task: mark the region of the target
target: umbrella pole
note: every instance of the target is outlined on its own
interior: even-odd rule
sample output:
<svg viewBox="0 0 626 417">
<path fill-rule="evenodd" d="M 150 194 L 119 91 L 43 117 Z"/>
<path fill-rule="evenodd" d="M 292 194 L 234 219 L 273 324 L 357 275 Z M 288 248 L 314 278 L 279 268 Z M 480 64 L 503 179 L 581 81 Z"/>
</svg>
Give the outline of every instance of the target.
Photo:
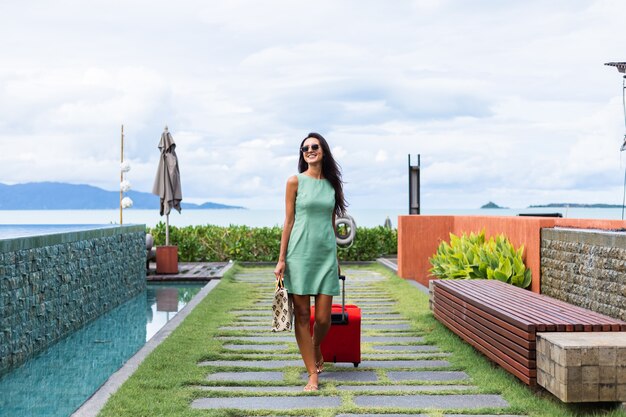
<svg viewBox="0 0 626 417">
<path fill-rule="evenodd" d="M 122 124 L 121 126 L 121 163 L 125 162 L 124 161 L 124 129 Z M 123 193 L 120 187 L 120 225 L 124 224 L 123 223 L 122 205 Z M 120 185 L 123 181 L 124 174 L 123 171 L 120 171 Z"/>
<path fill-rule="evenodd" d="M 169 246 L 169 214 L 167 214 L 166 217 L 166 246 Z"/>
</svg>

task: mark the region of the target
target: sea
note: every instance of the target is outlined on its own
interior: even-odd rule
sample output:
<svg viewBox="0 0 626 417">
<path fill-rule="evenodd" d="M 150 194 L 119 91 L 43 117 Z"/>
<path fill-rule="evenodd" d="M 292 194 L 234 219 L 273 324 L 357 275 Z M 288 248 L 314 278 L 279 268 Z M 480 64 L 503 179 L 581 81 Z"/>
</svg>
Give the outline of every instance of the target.
<svg viewBox="0 0 626 417">
<path fill-rule="evenodd" d="M 172 211 L 169 217 L 169 224 L 174 226 L 207 225 L 227 226 L 232 225 L 244 225 L 252 227 L 263 227 L 282 226 L 284 219 L 284 210 L 280 209 L 188 209 L 181 212 Z M 73 225 L 84 224 L 120 224 L 120 210 L 0 210 L 0 224 L 13 225 L 52 225 L 69 224 Z M 559 213 L 566 218 L 586 218 L 619 220 L 624 218 L 622 207 L 618 208 L 528 208 L 486 209 L 424 209 L 421 214 L 426 215 L 471 215 L 494 216 L 516 216 L 522 213 L 540 214 L 545 213 Z M 397 226 L 398 216 L 408 214 L 408 209 L 395 208 L 383 209 L 361 209 L 355 208 L 348 211 L 359 227 L 372 227 L 384 225 L 386 219 L 389 218 L 393 227 Z M 153 227 L 160 222 L 165 222 L 165 216 L 160 216 L 158 210 L 130 209 L 123 210 L 121 224 L 144 224 L 149 227 Z"/>
</svg>

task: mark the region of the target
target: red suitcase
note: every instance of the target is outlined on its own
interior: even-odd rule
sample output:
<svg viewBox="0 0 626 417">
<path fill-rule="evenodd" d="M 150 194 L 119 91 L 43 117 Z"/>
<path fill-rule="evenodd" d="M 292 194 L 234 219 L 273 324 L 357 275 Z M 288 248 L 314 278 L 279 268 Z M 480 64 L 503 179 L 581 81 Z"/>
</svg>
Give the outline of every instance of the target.
<svg viewBox="0 0 626 417">
<path fill-rule="evenodd" d="M 338 278 L 343 281 L 342 304 L 332 304 L 331 325 L 330 329 L 321 345 L 322 354 L 325 362 L 352 362 L 356 368 L 361 361 L 361 310 L 358 306 L 350 304 L 345 305 L 345 275 Z M 311 335 L 313 332 L 315 308 L 314 305 L 311 309 L 310 325 Z"/>
</svg>

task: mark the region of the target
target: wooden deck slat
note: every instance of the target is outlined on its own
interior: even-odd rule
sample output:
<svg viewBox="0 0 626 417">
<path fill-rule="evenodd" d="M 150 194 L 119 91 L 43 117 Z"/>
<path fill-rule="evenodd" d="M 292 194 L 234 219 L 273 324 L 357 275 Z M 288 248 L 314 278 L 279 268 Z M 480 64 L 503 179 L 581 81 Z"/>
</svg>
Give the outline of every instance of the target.
<svg viewBox="0 0 626 417">
<path fill-rule="evenodd" d="M 513 286 L 516 299 L 537 300 L 541 300 L 542 309 L 544 306 L 551 309 L 556 308 L 563 312 L 576 317 L 584 323 L 604 323 L 625 324 L 620 320 L 576 306 L 564 302 L 545 295 L 533 293 Z M 486 281 L 488 287 L 492 290 L 503 290 L 508 292 L 510 285 L 497 281 Z M 535 308 L 531 303 L 530 308 Z M 476 280 L 475 283 L 480 281 Z"/>
<path fill-rule="evenodd" d="M 501 287 L 491 285 L 484 289 L 471 285 L 473 291 L 470 293 L 476 295 L 476 299 L 483 299 L 491 305 L 497 305 L 498 309 L 504 314 L 514 314 L 536 324 L 537 331 L 573 331 L 575 326 L 573 321 L 564 317 L 560 318 L 551 313 L 548 307 L 540 309 L 536 306 L 537 301 L 532 299 L 526 298 L 525 294 L 517 292 L 511 294 Z"/>
<path fill-rule="evenodd" d="M 437 291 L 434 297 L 438 299 L 441 297 L 446 299 L 455 304 L 463 306 L 474 319 L 484 324 L 489 323 L 489 326 L 505 334 L 508 338 L 528 344 L 535 342 L 529 341 L 529 331 L 514 326 L 494 316 L 487 313 L 476 306 L 468 303 L 445 291 Z"/>
<path fill-rule="evenodd" d="M 463 304 L 468 310 L 485 319 L 493 323 L 499 327 L 505 329 L 511 333 L 521 338 L 528 338 L 528 332 L 502 320 L 484 311 L 479 308 L 460 299 L 454 295 L 450 293 L 443 291 L 438 291 L 435 293 L 435 297 L 440 296 L 445 297 L 459 304 Z"/>
<path fill-rule="evenodd" d="M 525 369 L 534 368 L 536 362 L 519 353 L 513 348 L 514 343 L 500 337 L 489 329 L 477 324 L 466 316 L 464 317 L 459 311 L 455 311 L 453 307 L 444 303 L 436 305 L 436 310 L 442 312 L 453 321 L 464 327 L 467 331 L 486 343 L 490 350 L 493 350 L 495 354 L 520 364 L 519 368 L 522 372 Z"/>
<path fill-rule="evenodd" d="M 452 286 L 446 286 L 435 284 L 435 290 L 450 292 L 460 299 L 479 308 L 504 321 L 527 332 L 533 332 L 535 325 L 534 323 L 515 314 L 508 315 L 500 311 L 497 307 L 486 302 L 482 302 L 476 297 L 469 296 L 462 289 Z M 471 289 L 467 289 L 467 293 L 472 294 Z"/>
<path fill-rule="evenodd" d="M 518 296 L 516 293 L 516 298 L 510 302 L 510 307 L 515 307 L 521 309 L 528 309 L 524 311 L 528 317 L 532 316 L 535 320 L 544 322 L 545 323 L 552 322 L 556 328 L 555 331 L 572 331 L 576 330 L 581 331 L 583 330 L 583 324 L 574 317 L 568 315 L 559 310 L 551 308 L 551 306 L 542 304 L 543 310 L 537 310 L 536 306 L 532 304 L 536 301 L 523 296 Z M 506 297 L 507 295 L 502 288 L 494 287 L 489 289 L 498 297 Z"/>
<path fill-rule="evenodd" d="M 453 287 L 457 291 L 461 290 L 466 299 L 496 308 L 504 313 L 512 315 L 522 321 L 529 322 L 539 325 L 565 325 L 573 323 L 572 316 L 582 323 L 598 326 L 609 325 L 613 328 L 620 328 L 625 323 L 607 316 L 561 302 L 546 296 L 537 294 L 497 281 L 475 280 L 453 282 L 448 280 L 443 284 L 443 288 Z M 558 314 L 550 315 L 549 311 L 557 312 L 553 307 L 559 307 Z M 482 282 L 488 284 L 481 287 L 477 284 Z M 467 283 L 465 287 L 458 287 L 462 283 Z M 509 291 L 508 287 L 512 287 L 514 291 Z"/>
<path fill-rule="evenodd" d="M 195 263 L 187 262 L 179 262 L 179 273 L 175 274 L 156 274 L 156 264 L 151 262 L 151 267 L 147 272 L 146 280 L 151 281 L 160 281 L 164 282 L 169 281 L 193 281 L 206 282 L 215 279 L 221 279 L 224 270 L 229 264 L 225 262 L 199 262 Z"/>
<path fill-rule="evenodd" d="M 559 321 L 567 326 L 572 325 L 578 328 L 577 330 L 581 332 L 583 325 L 591 325 L 599 323 L 608 324 L 619 323 L 619 321 L 609 317 L 565 303 L 561 301 L 542 295 L 524 291 L 516 293 L 517 306 L 520 303 L 536 302 L 540 300 L 543 313 L 550 313 L 550 320 Z M 499 285 L 491 285 L 489 289 L 505 296 L 506 287 Z M 535 306 L 531 304 L 529 308 L 536 311 Z"/>
<path fill-rule="evenodd" d="M 456 285 L 464 282 L 455 282 L 451 287 L 464 298 L 482 306 L 487 306 L 503 316 L 513 318 L 520 322 L 524 323 L 528 326 L 535 326 L 533 327 L 551 325 L 542 320 L 538 320 L 536 316 L 528 313 L 528 311 L 519 307 L 513 308 L 516 304 L 514 299 L 511 297 L 504 298 L 497 294 L 493 294 L 491 291 L 479 288 L 472 285 L 474 282 L 470 280 L 464 285 Z M 449 291 L 451 289 L 445 284 L 442 289 Z"/>
<path fill-rule="evenodd" d="M 463 317 L 465 322 L 492 338 L 496 340 L 501 344 L 512 350 L 516 353 L 522 356 L 521 362 L 525 359 L 534 359 L 534 355 L 530 355 L 531 349 L 535 347 L 535 342 L 530 342 L 528 339 L 514 334 L 500 327 L 496 324 L 477 315 L 465 307 L 448 301 L 445 297 L 437 298 L 436 306 L 440 305 L 450 311 L 457 316 Z M 437 297 L 441 295 L 437 293 Z"/>
<path fill-rule="evenodd" d="M 445 316 L 438 313 L 434 312 L 435 317 L 458 335 L 465 335 L 464 340 L 477 349 L 490 359 L 528 385 L 536 385 L 536 378 L 532 378 L 516 369 L 506 361 L 494 354 L 483 346 L 480 342 L 476 340 L 470 335 L 466 335 L 463 329 L 455 324 L 447 320 Z"/>
</svg>

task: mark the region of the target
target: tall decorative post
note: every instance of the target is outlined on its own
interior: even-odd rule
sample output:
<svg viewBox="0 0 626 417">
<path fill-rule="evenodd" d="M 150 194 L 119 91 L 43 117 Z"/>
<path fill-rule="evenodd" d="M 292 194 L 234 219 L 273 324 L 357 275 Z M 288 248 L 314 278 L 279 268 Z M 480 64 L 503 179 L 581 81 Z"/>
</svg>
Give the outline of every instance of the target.
<svg viewBox="0 0 626 417">
<path fill-rule="evenodd" d="M 123 168 L 124 162 L 124 128 L 122 124 L 121 127 L 121 148 L 120 165 L 122 169 L 120 169 L 120 184 L 123 182 L 124 178 L 124 173 Z M 120 201 L 119 205 L 120 225 L 124 224 L 123 223 L 123 211 L 122 206 L 123 192 L 120 187 Z"/>
<path fill-rule="evenodd" d="M 123 216 L 122 211 L 123 209 L 132 207 L 133 203 L 132 199 L 127 196 L 125 198 L 124 194 L 130 190 L 131 186 L 130 182 L 125 179 L 126 174 L 131 168 L 129 163 L 124 160 L 124 128 L 122 124 L 121 129 L 121 151 L 120 174 L 120 225 L 124 224 L 123 223 Z"/>
<path fill-rule="evenodd" d="M 420 154 L 417 155 L 417 165 L 411 165 L 411 156 L 409 153 L 408 158 L 408 164 L 409 186 L 409 214 L 420 214 L 421 207 L 420 202 Z"/>
</svg>

